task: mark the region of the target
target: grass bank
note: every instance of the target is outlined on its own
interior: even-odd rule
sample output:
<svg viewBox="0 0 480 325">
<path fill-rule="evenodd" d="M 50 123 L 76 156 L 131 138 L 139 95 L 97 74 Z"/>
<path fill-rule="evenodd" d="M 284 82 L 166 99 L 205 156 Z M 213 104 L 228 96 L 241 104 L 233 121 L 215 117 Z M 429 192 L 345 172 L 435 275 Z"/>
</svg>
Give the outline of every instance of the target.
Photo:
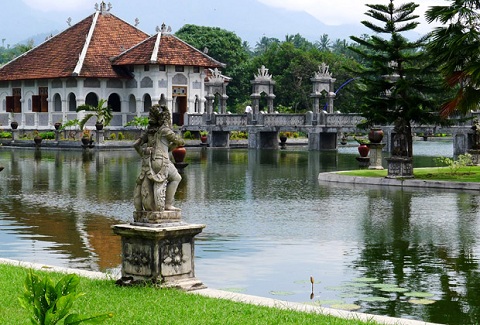
<svg viewBox="0 0 480 325">
<path fill-rule="evenodd" d="M 73 312 L 90 315 L 112 312 L 114 316 L 103 324 L 127 324 L 131 325 L 158 324 L 254 324 L 323 324 L 330 325 L 377 324 L 373 322 L 364 322 L 356 320 L 346 320 L 328 316 L 277 309 L 246 304 L 194 295 L 171 289 L 161 289 L 150 286 L 140 287 L 119 287 L 114 284 L 114 280 L 96 280 L 82 277 L 78 290 L 86 294 L 75 302 Z M 28 324 L 29 315 L 27 311 L 21 308 L 17 298 L 23 293 L 23 286 L 28 270 L 22 267 L 0 264 L 0 284 L 3 299 L 0 305 L 0 324 Z M 56 282 L 64 275 L 60 273 L 40 271 L 34 271 L 42 277 L 47 274 Z"/>
<path fill-rule="evenodd" d="M 414 175 L 415 179 L 424 180 L 453 181 L 451 182 L 480 182 L 480 166 L 467 166 L 465 167 L 461 167 L 456 170 L 453 170 L 448 167 L 414 168 Z M 341 171 L 339 174 L 351 176 L 370 177 L 387 177 L 387 170 L 378 170 L 360 169 L 362 170 Z"/>
</svg>

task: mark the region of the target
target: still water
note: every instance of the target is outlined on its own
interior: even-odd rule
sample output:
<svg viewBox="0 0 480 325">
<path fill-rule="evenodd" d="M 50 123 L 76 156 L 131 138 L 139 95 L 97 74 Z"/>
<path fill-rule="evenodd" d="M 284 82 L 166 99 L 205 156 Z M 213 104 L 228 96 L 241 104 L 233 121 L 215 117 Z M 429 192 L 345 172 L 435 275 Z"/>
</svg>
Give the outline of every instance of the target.
<svg viewBox="0 0 480 325">
<path fill-rule="evenodd" d="M 265 150 L 188 148 L 187 167 L 177 194 L 177 203 L 186 222 L 207 224 L 204 232 L 196 237 L 196 276 L 209 287 L 286 300 L 332 306 L 340 304 L 354 304 L 363 312 L 452 324 L 474 324 L 480 322 L 480 242 L 480 197 L 478 193 L 419 189 L 409 190 L 362 186 L 319 184 L 317 178 L 319 172 L 357 168 L 355 148 L 341 148 L 338 153 L 326 152 L 311 152 L 299 147 L 275 151 Z M 0 164 L 6 168 L 0 174 L 0 257 L 63 266 L 118 273 L 120 261 L 120 238 L 112 233 L 110 225 L 132 221 L 132 194 L 140 163 L 134 151 L 93 152 L 41 151 L 0 148 Z M 434 166 L 434 156 L 452 156 L 452 142 L 417 142 L 415 146 L 415 166 Z M 310 277 L 316 280 L 312 289 Z"/>
</svg>

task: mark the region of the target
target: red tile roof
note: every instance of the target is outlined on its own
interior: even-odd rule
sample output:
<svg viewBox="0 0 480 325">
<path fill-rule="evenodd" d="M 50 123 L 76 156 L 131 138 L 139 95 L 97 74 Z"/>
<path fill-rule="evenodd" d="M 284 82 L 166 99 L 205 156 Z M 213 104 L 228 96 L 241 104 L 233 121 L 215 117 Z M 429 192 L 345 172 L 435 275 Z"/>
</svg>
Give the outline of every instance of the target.
<svg viewBox="0 0 480 325">
<path fill-rule="evenodd" d="M 39 79 L 69 77 L 73 75 L 83 49 L 87 41 L 87 36 L 94 20 L 94 15 L 88 17 L 7 64 L 0 68 L 0 80 L 16 80 Z M 77 76 L 84 77 L 97 77 L 114 78 L 124 76 L 122 71 L 112 67 L 110 59 L 131 47 L 146 39 L 149 35 L 111 14 L 99 14 L 85 58 Z"/>
<path fill-rule="evenodd" d="M 163 65 L 200 66 L 206 68 L 218 68 L 225 67 L 225 64 L 219 62 L 174 36 L 167 33 L 160 32 L 152 36 L 143 42 L 123 53 L 114 59 L 111 64 L 118 65 L 156 64 Z M 157 51 L 155 47 L 159 36 L 160 39 Z M 153 62 L 152 60 L 153 53 Z"/>
</svg>

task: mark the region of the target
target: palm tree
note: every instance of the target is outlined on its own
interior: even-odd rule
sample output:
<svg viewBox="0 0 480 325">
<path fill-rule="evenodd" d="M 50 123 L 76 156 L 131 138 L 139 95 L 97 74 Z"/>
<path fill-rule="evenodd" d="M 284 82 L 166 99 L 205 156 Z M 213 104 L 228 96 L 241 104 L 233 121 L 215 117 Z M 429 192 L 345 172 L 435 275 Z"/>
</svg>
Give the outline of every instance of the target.
<svg viewBox="0 0 480 325">
<path fill-rule="evenodd" d="M 429 23 L 438 22 L 443 25 L 434 29 L 429 35 L 430 39 L 427 47 L 443 75 L 448 86 L 456 90 L 456 94 L 441 107 L 441 115 L 448 116 L 456 110 L 462 113 L 467 113 L 471 110 L 477 110 L 480 99 L 480 33 L 478 27 L 480 23 L 480 16 L 478 12 L 480 5 L 479 0 L 451 0 L 451 4 L 444 6 L 433 6 L 428 9 L 425 15 L 426 19 Z"/>
<path fill-rule="evenodd" d="M 91 117 L 96 117 L 96 125 L 98 129 L 104 126 L 108 126 L 110 123 L 113 116 L 111 107 L 108 104 L 107 100 L 103 99 L 100 99 L 96 107 L 88 104 L 78 106 L 77 112 L 83 111 L 92 112 L 86 114 L 79 122 L 79 126 L 82 131 L 85 125 Z"/>
</svg>

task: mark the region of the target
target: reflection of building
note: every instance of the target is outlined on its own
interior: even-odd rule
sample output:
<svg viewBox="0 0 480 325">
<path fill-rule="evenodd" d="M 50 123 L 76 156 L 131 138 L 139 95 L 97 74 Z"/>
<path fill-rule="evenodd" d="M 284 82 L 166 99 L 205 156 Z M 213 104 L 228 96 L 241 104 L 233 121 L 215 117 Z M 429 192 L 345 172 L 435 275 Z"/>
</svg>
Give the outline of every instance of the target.
<svg viewBox="0 0 480 325">
<path fill-rule="evenodd" d="M 99 99 L 107 99 L 114 112 L 111 126 L 122 126 L 129 121 L 145 112 L 163 96 L 166 100 L 174 118 L 174 123 L 182 124 L 183 113 L 203 113 L 206 94 L 205 83 L 212 69 L 220 68 L 224 65 L 182 41 L 169 33 L 170 29 L 163 25 L 154 36 L 150 36 L 137 28 L 110 14 L 110 10 L 103 2 L 95 13 L 0 68 L 0 125 L 9 125 L 9 119 L 14 117 L 22 128 L 50 128 L 57 121 L 77 118 L 76 107 L 83 104 L 97 105 Z M 11 117 L 9 112 L 18 113 Z"/>
</svg>

